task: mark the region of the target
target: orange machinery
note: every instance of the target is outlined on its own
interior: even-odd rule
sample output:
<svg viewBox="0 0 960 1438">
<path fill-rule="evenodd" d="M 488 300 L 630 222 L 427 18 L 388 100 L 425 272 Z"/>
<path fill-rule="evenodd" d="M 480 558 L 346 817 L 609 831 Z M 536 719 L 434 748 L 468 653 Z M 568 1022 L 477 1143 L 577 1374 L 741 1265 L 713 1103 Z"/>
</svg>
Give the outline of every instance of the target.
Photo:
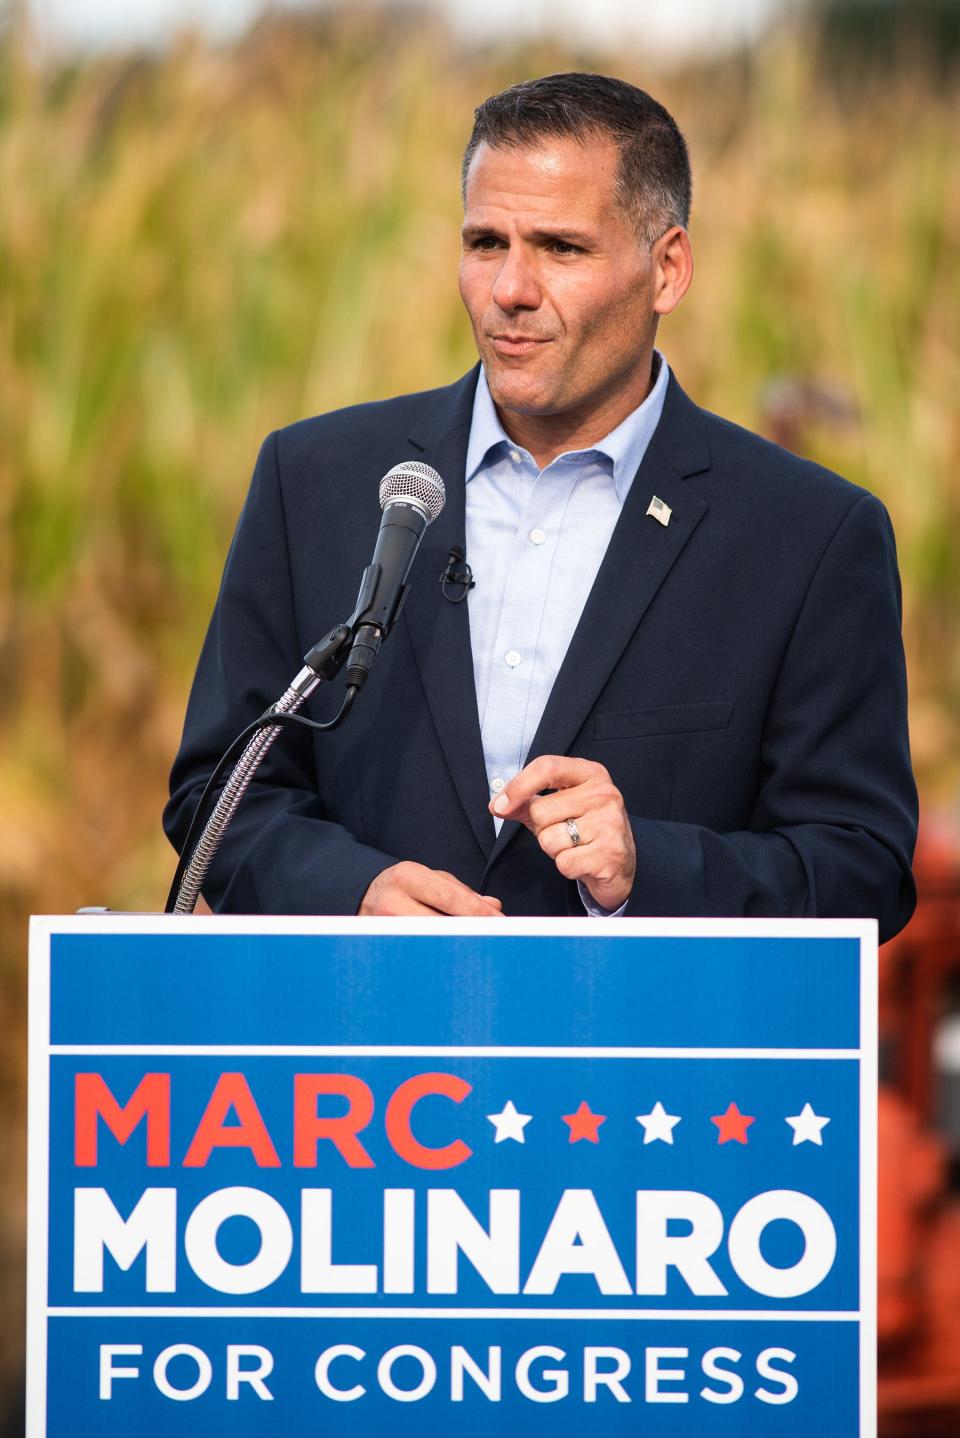
<svg viewBox="0 0 960 1438">
<path fill-rule="evenodd" d="M 922 829 L 915 867 L 919 890 L 917 913 L 903 933 L 880 950 L 879 1255 L 879 1409 L 881 1438 L 957 1438 L 960 1433 L 960 857 L 956 836 L 928 826 Z"/>
</svg>

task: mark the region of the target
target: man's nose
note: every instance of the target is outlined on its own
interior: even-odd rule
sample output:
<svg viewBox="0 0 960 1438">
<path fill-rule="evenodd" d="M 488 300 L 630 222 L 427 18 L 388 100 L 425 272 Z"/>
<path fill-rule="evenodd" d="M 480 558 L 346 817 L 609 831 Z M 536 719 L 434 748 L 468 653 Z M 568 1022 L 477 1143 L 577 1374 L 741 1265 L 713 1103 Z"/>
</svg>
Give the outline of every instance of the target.
<svg viewBox="0 0 960 1438">
<path fill-rule="evenodd" d="M 537 309 L 542 301 L 539 279 L 534 261 L 522 248 L 511 246 L 504 254 L 493 287 L 492 298 L 500 309 L 508 312 L 520 309 Z"/>
</svg>

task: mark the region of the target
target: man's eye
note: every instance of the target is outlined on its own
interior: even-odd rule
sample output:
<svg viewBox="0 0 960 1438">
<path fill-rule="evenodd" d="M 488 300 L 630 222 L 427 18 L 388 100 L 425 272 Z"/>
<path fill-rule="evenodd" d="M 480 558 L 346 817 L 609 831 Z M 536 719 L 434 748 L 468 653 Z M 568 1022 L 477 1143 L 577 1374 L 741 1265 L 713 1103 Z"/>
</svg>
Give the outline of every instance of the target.
<svg viewBox="0 0 960 1438">
<path fill-rule="evenodd" d="M 493 250 L 500 247 L 502 242 L 495 235 L 481 235 L 473 238 L 469 243 L 470 248 L 476 250 Z"/>
<path fill-rule="evenodd" d="M 569 255 L 582 253 L 581 247 L 569 242 L 561 240 L 554 240 L 551 245 L 552 250 L 557 254 L 564 255 Z"/>
</svg>

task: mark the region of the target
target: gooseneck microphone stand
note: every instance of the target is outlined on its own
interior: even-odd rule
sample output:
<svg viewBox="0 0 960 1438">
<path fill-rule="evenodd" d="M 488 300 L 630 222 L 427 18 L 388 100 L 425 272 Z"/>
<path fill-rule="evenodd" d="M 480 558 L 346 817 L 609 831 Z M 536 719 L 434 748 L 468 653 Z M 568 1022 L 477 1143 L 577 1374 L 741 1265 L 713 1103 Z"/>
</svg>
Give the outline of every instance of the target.
<svg viewBox="0 0 960 1438">
<path fill-rule="evenodd" d="M 177 914 L 194 913 L 205 879 L 225 833 L 245 792 L 283 727 L 293 719 L 315 730 L 328 731 L 334 729 L 347 717 L 354 699 L 366 677 L 365 672 L 359 682 L 349 682 L 340 711 L 332 721 L 322 724 L 300 719 L 296 712 L 322 681 L 334 678 L 350 652 L 355 636 L 353 623 L 338 626 L 305 656 L 304 666 L 278 700 L 234 741 L 217 766 L 203 793 L 184 845 L 183 856 L 174 877 L 165 912 Z M 245 738 L 246 744 L 195 846 L 193 838 L 214 786 L 236 749 Z"/>
</svg>

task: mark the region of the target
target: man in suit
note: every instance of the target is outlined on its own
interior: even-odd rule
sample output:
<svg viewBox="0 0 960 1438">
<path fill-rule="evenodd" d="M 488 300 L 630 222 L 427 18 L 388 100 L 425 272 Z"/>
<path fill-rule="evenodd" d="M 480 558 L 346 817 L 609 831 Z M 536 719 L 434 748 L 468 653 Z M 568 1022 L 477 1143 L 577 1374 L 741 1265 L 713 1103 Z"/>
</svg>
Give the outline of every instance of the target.
<svg viewBox="0 0 960 1438">
<path fill-rule="evenodd" d="M 568 74 L 517 85 L 480 106 L 465 157 L 461 288 L 482 364 L 450 388 L 355 408 L 293 425 L 264 442 L 196 677 L 165 821 L 179 844 L 203 783 L 230 737 L 285 689 L 302 653 L 350 610 L 376 529 L 378 476 L 406 457 L 430 462 L 446 480 L 447 505 L 422 542 L 406 606 L 348 723 L 334 734 L 278 741 L 238 813 L 204 889 L 218 910 L 306 913 L 876 916 L 886 939 L 910 917 L 916 801 L 909 760 L 895 547 L 885 510 L 870 494 L 694 406 L 654 347 L 659 319 L 678 306 L 692 279 L 689 164 L 683 138 L 669 114 L 641 90 L 606 77 Z M 438 585 L 452 549 L 465 549 L 476 586 Z M 321 690 L 318 713 L 340 701 Z"/>
</svg>

